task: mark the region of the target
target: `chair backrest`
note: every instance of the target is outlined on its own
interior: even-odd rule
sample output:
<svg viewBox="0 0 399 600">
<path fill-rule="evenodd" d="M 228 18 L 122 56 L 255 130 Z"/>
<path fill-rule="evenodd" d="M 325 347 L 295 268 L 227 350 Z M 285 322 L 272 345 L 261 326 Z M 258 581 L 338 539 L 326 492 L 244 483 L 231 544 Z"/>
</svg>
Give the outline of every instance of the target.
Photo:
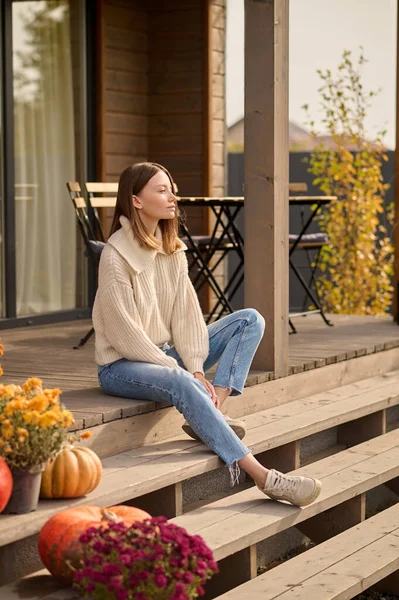
<svg viewBox="0 0 399 600">
<path fill-rule="evenodd" d="M 75 212 L 79 228 L 86 245 L 88 240 L 95 240 L 96 238 L 89 216 L 85 199 L 82 197 L 81 190 L 79 183 L 68 181 L 66 184 Z"/>
<path fill-rule="evenodd" d="M 88 202 L 93 212 L 95 227 L 98 239 L 105 242 L 105 237 L 100 216 L 98 209 L 105 208 L 114 208 L 116 203 L 116 199 L 118 188 L 118 183 L 102 182 L 86 182 L 85 186 L 87 190 Z"/>
<path fill-rule="evenodd" d="M 85 247 L 85 252 L 98 266 L 99 259 L 102 251 L 105 245 L 103 241 L 98 241 L 93 230 L 88 214 L 86 201 L 81 194 L 81 189 L 78 182 L 66 182 L 67 188 L 74 207 L 79 229 L 83 239 Z"/>
</svg>

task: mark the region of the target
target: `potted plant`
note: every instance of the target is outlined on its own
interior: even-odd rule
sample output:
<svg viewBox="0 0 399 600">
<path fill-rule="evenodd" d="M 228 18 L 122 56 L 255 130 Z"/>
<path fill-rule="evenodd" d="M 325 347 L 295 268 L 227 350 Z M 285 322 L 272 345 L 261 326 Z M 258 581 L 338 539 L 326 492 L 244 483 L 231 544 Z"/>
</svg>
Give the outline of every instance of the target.
<svg viewBox="0 0 399 600">
<path fill-rule="evenodd" d="M 219 570 L 211 551 L 200 536 L 188 534 L 186 530 L 172 523 L 168 523 L 165 517 L 155 517 L 130 525 L 120 522 L 98 527 L 91 527 L 79 537 L 82 550 L 82 565 L 74 574 L 74 585 L 84 597 L 93 600 L 192 600 L 204 594 L 203 584 Z"/>
<path fill-rule="evenodd" d="M 11 496 L 4 512 L 13 513 L 25 513 L 36 509 L 39 496 L 42 472 L 48 460 L 55 456 L 61 448 L 68 435 L 68 427 L 74 423 L 72 414 L 60 401 L 61 390 L 57 389 L 43 389 L 42 381 L 38 378 L 30 378 L 22 386 L 16 385 L 0 385 L 0 455 L 4 458 L 11 470 L 14 484 Z"/>
</svg>

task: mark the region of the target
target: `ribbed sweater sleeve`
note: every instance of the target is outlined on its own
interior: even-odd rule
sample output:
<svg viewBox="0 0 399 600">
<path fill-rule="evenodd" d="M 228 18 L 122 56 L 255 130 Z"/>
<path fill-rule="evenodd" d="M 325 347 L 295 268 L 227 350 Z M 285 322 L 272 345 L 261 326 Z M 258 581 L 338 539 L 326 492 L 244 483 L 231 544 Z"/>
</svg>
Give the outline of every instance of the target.
<svg viewBox="0 0 399 600">
<path fill-rule="evenodd" d="M 209 353 L 209 336 L 207 327 L 203 317 L 197 295 L 188 274 L 188 267 L 187 258 L 184 252 L 181 252 L 181 259 L 179 279 L 177 293 L 173 308 L 171 324 L 173 340 L 176 348 L 185 366 L 189 372 L 194 373 L 198 371 L 204 373 L 203 365 Z"/>
<path fill-rule="evenodd" d="M 125 358 L 132 361 L 146 362 L 168 367 L 181 369 L 175 359 L 166 355 L 160 348 L 153 343 L 140 325 L 140 318 L 134 298 L 133 290 L 130 286 L 117 282 L 102 291 L 102 304 L 107 317 L 105 321 L 105 335 L 113 347 Z"/>
</svg>

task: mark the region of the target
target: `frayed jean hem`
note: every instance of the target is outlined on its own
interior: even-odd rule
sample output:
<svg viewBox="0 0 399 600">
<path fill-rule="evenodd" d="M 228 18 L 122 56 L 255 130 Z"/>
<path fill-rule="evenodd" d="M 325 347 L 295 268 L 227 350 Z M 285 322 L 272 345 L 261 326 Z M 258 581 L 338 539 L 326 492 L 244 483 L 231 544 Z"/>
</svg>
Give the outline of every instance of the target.
<svg viewBox="0 0 399 600">
<path fill-rule="evenodd" d="M 251 450 L 249 448 L 248 450 L 243 456 L 238 459 L 235 460 L 231 465 L 227 465 L 229 470 L 231 487 L 235 487 L 234 486 L 239 484 L 240 480 L 241 470 L 238 461 L 241 460 L 250 454 L 251 454 Z"/>
</svg>

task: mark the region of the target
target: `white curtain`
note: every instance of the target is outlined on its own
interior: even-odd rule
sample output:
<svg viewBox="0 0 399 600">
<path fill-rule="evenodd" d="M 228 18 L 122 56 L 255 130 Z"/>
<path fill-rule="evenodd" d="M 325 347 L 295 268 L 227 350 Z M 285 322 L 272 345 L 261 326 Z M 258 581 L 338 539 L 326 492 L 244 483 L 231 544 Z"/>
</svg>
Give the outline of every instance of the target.
<svg viewBox="0 0 399 600">
<path fill-rule="evenodd" d="M 76 303 L 76 227 L 74 214 L 66 189 L 66 181 L 75 179 L 75 153 L 73 88 L 70 34 L 69 3 L 64 0 L 46 0 L 42 1 L 18 1 L 13 3 L 13 23 L 15 166 L 16 242 L 17 277 L 17 315 L 51 312 L 73 308 Z"/>
</svg>

